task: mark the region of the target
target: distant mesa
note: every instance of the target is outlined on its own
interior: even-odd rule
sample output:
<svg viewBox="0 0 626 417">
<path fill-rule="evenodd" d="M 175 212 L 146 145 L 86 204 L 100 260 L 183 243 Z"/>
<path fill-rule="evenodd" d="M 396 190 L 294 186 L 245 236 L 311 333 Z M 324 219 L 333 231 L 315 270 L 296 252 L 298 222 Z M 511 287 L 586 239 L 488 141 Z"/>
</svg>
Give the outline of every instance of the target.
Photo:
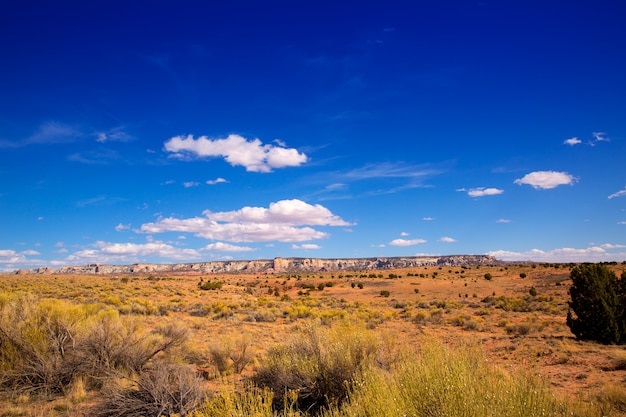
<svg viewBox="0 0 626 417">
<path fill-rule="evenodd" d="M 192 274 L 205 273 L 247 273 L 266 274 L 300 272 L 323 272 L 346 271 L 383 270 L 430 266 L 469 266 L 502 264 L 495 257 L 487 255 L 451 255 L 447 256 L 382 257 L 335 259 L 305 258 L 276 258 L 272 260 L 254 260 L 220 261 L 173 264 L 152 264 L 146 263 L 127 265 L 116 265 L 92 264 L 81 266 L 67 266 L 56 269 L 42 268 L 14 271 L 18 274 L 138 274 L 165 273 L 188 273 Z"/>
</svg>

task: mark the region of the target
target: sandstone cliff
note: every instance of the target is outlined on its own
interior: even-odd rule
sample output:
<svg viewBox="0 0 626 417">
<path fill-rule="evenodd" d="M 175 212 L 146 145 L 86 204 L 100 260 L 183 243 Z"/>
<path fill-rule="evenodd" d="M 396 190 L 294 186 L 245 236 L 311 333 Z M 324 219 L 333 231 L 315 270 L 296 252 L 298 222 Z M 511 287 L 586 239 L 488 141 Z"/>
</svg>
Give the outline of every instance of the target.
<svg viewBox="0 0 626 417">
<path fill-rule="evenodd" d="M 86 274 L 148 274 L 171 273 L 255 273 L 266 274 L 271 273 L 341 271 L 383 270 L 425 266 L 462 266 L 491 265 L 501 263 L 493 257 L 485 255 L 451 255 L 445 256 L 387 257 L 335 259 L 307 258 L 276 258 L 272 260 L 256 260 L 222 261 L 176 264 L 149 264 L 115 265 L 92 264 L 83 266 L 68 266 L 57 269 L 44 268 L 16 271 L 16 273 Z"/>
</svg>

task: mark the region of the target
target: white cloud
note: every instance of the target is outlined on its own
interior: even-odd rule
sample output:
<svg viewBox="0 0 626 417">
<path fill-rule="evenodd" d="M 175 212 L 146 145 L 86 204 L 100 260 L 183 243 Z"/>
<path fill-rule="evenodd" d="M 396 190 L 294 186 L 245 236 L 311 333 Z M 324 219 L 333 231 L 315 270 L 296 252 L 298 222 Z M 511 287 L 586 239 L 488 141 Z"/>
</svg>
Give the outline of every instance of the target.
<svg viewBox="0 0 626 417">
<path fill-rule="evenodd" d="M 408 234 L 410 233 L 405 232 L 401 232 L 400 235 L 401 236 L 405 237 L 410 235 Z"/>
<path fill-rule="evenodd" d="M 91 245 L 94 249 L 86 249 L 75 253 L 67 257 L 67 261 L 79 263 L 88 263 L 95 262 L 100 263 L 123 262 L 133 262 L 138 260 L 142 257 L 157 257 L 183 261 L 186 260 L 200 258 L 200 253 L 193 249 L 185 249 L 177 248 L 159 241 L 148 242 L 143 244 L 127 243 L 114 243 L 99 241 Z"/>
<path fill-rule="evenodd" d="M 511 223 L 511 220 L 502 218 L 495 221 L 498 223 Z"/>
<path fill-rule="evenodd" d="M 167 218 L 160 219 L 156 222 L 142 225 L 139 232 L 144 233 L 183 232 L 193 233 L 200 237 L 213 240 L 221 240 L 233 242 L 258 242 L 271 241 L 294 242 L 326 238 L 328 234 L 306 226 L 347 226 L 352 225 L 320 205 L 311 205 L 300 200 L 284 200 L 269 204 L 269 208 L 257 207 L 245 207 L 239 210 L 227 212 L 212 212 L 208 210 L 203 212 L 204 216 L 185 219 Z"/>
<path fill-rule="evenodd" d="M 189 188 L 199 186 L 200 184 L 199 182 L 189 181 L 187 182 L 183 182 L 183 186 L 186 188 Z"/>
<path fill-rule="evenodd" d="M 205 211 L 204 214 L 211 219 L 218 221 L 250 223 L 264 223 L 294 225 L 311 225 L 348 226 L 353 225 L 333 214 L 325 207 L 318 204 L 312 205 L 297 199 L 283 200 L 269 204 L 269 208 L 257 207 L 245 207 L 239 210 L 227 212 L 215 212 Z"/>
<path fill-rule="evenodd" d="M 39 255 L 39 252 L 32 250 L 27 250 L 19 252 L 11 249 L 0 250 L 0 271 L 9 271 L 14 269 L 37 266 L 41 265 L 42 261 L 27 258 L 30 256 L 35 256 Z"/>
<path fill-rule="evenodd" d="M 445 236 L 439 239 L 440 242 L 451 243 L 457 242 L 457 240 L 453 238 Z"/>
<path fill-rule="evenodd" d="M 612 199 L 618 197 L 620 197 L 626 195 L 626 188 L 623 190 L 621 190 L 614 193 L 608 196 L 608 199 Z"/>
<path fill-rule="evenodd" d="M 547 171 L 536 171 L 525 175 L 524 177 L 515 180 L 514 183 L 520 185 L 527 184 L 536 189 L 550 189 L 555 188 L 560 185 L 571 185 L 578 180 L 573 176 L 565 172 Z"/>
<path fill-rule="evenodd" d="M 298 166 L 308 161 L 308 157 L 293 148 L 287 148 L 268 144 L 264 144 L 257 138 L 250 140 L 238 135 L 232 134 L 225 138 L 219 139 L 211 139 L 203 135 L 195 140 L 191 134 L 186 137 L 180 136 L 173 137 L 164 143 L 165 151 L 171 152 L 177 157 L 183 157 L 191 155 L 198 157 L 222 157 L 233 166 L 244 166 L 248 172 L 271 172 L 271 169 Z"/>
<path fill-rule="evenodd" d="M 621 221 L 616 224 L 625 225 L 626 225 L 626 221 Z"/>
<path fill-rule="evenodd" d="M 606 133 L 602 132 L 593 132 L 592 135 L 594 136 L 594 140 L 591 143 L 592 146 L 596 146 L 594 145 L 598 142 L 610 142 L 610 138 L 605 137 Z"/>
<path fill-rule="evenodd" d="M 115 228 L 116 231 L 121 232 L 119 231 L 129 230 L 130 228 L 130 224 L 126 225 L 121 223 L 119 223 Z"/>
<path fill-rule="evenodd" d="M 620 262 L 626 260 L 626 252 L 615 252 L 610 249 L 619 249 L 625 247 L 621 245 L 604 244 L 581 249 L 571 248 L 560 248 L 547 251 L 536 249 L 524 252 L 519 252 L 500 250 L 489 252 L 487 254 L 495 257 L 500 260 L 509 261 L 522 261 L 551 262 L 562 262 L 566 263 L 571 262 L 577 263 L 584 262 L 601 262 L 616 261 Z"/>
<path fill-rule="evenodd" d="M 423 217 L 422 220 L 425 221 L 432 221 L 435 219 L 432 217 Z"/>
<path fill-rule="evenodd" d="M 599 245 L 601 248 L 606 249 L 615 249 L 626 248 L 626 246 L 625 245 L 617 244 L 610 244 L 606 243 L 608 244 L 603 244 Z"/>
<path fill-rule="evenodd" d="M 572 138 L 567 139 L 562 143 L 572 146 L 582 143 L 582 141 L 576 137 L 572 137 Z"/>
<path fill-rule="evenodd" d="M 294 244 L 292 245 L 292 249 L 303 250 L 314 250 L 321 249 L 321 247 L 319 245 L 315 244 L 304 244 L 300 245 Z"/>
<path fill-rule="evenodd" d="M 478 187 L 479 188 L 474 188 L 467 190 L 467 194 L 472 197 L 479 197 L 502 194 L 504 191 L 500 189 L 496 188 L 492 188 Z"/>
<path fill-rule="evenodd" d="M 208 245 L 201 249 L 203 251 L 231 252 L 248 252 L 253 251 L 256 249 L 248 247 L 232 245 L 227 243 L 221 242 L 217 242 Z"/>
<path fill-rule="evenodd" d="M 411 246 L 426 243 L 426 240 L 420 239 L 413 239 L 409 240 L 405 239 L 395 239 L 388 243 L 393 246 Z"/>
<path fill-rule="evenodd" d="M 213 185 L 221 183 L 227 183 L 228 181 L 223 178 L 220 177 L 214 180 L 208 180 L 207 179 L 206 184 L 211 185 Z"/>
</svg>

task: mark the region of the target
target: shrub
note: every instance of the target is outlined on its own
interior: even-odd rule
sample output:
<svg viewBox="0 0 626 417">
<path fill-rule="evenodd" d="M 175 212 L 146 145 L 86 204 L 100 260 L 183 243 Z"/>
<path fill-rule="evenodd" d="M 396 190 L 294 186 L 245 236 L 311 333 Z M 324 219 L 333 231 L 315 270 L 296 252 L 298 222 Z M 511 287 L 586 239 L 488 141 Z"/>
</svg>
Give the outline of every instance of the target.
<svg viewBox="0 0 626 417">
<path fill-rule="evenodd" d="M 267 356 L 258 369 L 253 381 L 262 388 L 268 388 L 275 394 L 274 403 L 276 409 L 284 405 L 286 395 L 297 392 L 297 405 L 299 409 L 315 411 L 333 404 L 339 404 L 347 397 L 349 389 L 354 380 L 369 362 L 374 359 L 378 346 L 371 333 L 354 327 L 339 326 L 329 329 L 324 329 L 317 327 L 310 327 L 287 343 L 276 346 L 269 350 Z"/>
<path fill-rule="evenodd" d="M 585 264 L 574 267 L 571 271 L 570 276 L 572 282 L 569 292 L 571 298 L 567 315 L 567 325 L 578 340 L 592 340 L 607 344 L 626 344 L 626 273 L 622 273 L 621 280 L 618 280 L 614 272 L 605 265 L 601 264 Z"/>
<path fill-rule="evenodd" d="M 390 292 L 386 290 L 381 290 L 380 293 L 380 295 L 384 297 L 388 297 L 390 296 Z"/>
<path fill-rule="evenodd" d="M 100 417 L 132 417 L 190 415 L 202 399 L 204 395 L 199 378 L 189 366 L 157 362 L 151 367 L 144 370 L 134 377 L 127 378 L 125 384 L 121 384 L 117 381 L 111 386 L 103 389 L 104 401 L 95 408 L 93 415 Z"/>
<path fill-rule="evenodd" d="M 493 278 L 492 274 L 488 273 L 487 272 L 484 276 L 485 279 L 487 280 L 491 280 Z"/>
</svg>

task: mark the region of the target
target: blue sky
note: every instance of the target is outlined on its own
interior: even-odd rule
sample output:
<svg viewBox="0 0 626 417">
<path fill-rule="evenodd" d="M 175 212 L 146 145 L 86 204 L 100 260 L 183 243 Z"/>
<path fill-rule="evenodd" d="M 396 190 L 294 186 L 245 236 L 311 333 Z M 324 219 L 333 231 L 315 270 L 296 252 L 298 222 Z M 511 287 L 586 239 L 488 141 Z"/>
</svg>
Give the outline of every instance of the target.
<svg viewBox="0 0 626 417">
<path fill-rule="evenodd" d="M 626 261 L 626 4 L 619 1 L 423 1 L 367 2 L 284 1 L 14 2 L 1 6 L 0 33 L 0 270 L 93 263 L 183 262 L 284 257 L 355 257 L 466 254 L 491 254 L 501 259 L 559 262 Z"/>
</svg>

